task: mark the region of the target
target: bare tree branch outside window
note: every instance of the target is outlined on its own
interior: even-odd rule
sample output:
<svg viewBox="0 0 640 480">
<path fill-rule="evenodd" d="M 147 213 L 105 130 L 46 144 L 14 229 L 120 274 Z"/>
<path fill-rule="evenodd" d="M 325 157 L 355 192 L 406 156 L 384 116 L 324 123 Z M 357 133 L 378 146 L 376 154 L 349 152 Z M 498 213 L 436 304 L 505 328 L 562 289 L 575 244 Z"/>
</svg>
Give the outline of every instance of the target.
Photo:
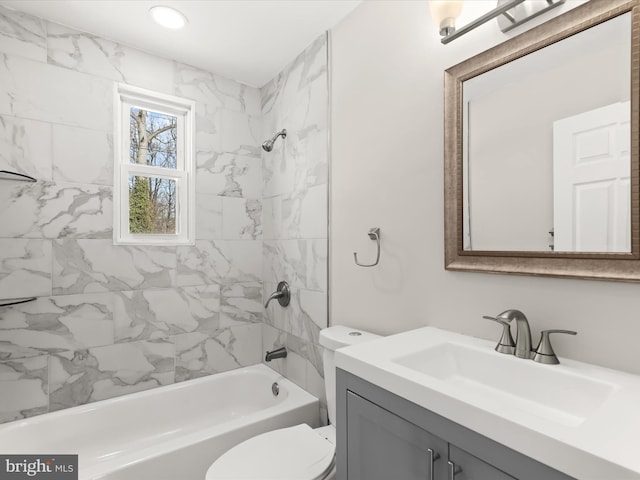
<svg viewBox="0 0 640 480">
<path fill-rule="evenodd" d="M 176 234 L 176 181 L 159 177 L 134 176 L 129 175 L 129 197 L 130 207 L 129 224 L 131 233 L 154 234 Z M 130 108 L 130 162 L 141 165 L 146 165 L 176 170 L 177 166 L 177 118 L 173 116 L 136 108 Z"/>
</svg>

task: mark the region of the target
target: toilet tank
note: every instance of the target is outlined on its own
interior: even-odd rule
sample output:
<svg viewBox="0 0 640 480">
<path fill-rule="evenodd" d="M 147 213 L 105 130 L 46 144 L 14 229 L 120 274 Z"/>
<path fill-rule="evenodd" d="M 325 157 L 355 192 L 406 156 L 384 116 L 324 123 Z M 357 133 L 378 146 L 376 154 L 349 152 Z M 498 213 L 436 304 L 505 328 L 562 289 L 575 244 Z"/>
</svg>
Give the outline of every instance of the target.
<svg viewBox="0 0 640 480">
<path fill-rule="evenodd" d="M 336 422 L 336 378 L 335 357 L 334 352 L 339 348 L 353 345 L 373 340 L 380 337 L 379 335 L 343 326 L 333 326 L 320 331 L 319 340 L 320 345 L 324 348 L 323 356 L 324 376 L 328 410 L 329 420 L 333 426 Z"/>
</svg>

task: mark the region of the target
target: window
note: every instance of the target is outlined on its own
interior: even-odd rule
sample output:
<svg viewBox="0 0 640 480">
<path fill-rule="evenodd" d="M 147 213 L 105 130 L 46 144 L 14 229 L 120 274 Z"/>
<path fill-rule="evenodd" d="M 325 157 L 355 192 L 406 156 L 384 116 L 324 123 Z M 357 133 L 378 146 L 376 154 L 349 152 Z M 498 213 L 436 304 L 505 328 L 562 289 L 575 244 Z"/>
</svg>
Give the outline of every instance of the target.
<svg viewBox="0 0 640 480">
<path fill-rule="evenodd" d="M 114 244 L 192 244 L 194 240 L 195 178 L 193 137 L 195 105 L 192 101 L 121 84 L 116 87 L 116 126 L 114 190 Z"/>
</svg>

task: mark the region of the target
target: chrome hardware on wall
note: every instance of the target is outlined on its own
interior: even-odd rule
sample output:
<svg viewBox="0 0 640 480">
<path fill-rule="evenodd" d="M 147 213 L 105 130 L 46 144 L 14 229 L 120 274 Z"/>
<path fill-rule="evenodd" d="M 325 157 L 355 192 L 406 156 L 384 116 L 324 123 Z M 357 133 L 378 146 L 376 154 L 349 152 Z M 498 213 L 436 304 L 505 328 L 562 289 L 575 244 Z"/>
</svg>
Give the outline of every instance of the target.
<svg viewBox="0 0 640 480">
<path fill-rule="evenodd" d="M 377 244 L 377 254 L 375 262 L 371 264 L 362 264 L 358 262 L 357 253 L 355 252 L 353 253 L 356 265 L 363 267 L 370 267 L 375 266 L 379 263 L 380 255 L 380 228 L 374 227 L 369 230 L 368 235 L 371 240 L 375 240 Z"/>
<path fill-rule="evenodd" d="M 266 362 L 270 362 L 272 360 L 279 358 L 286 358 L 288 354 L 286 347 L 281 347 L 277 349 L 272 351 L 267 351 L 265 356 L 265 360 Z"/>
<path fill-rule="evenodd" d="M 0 307 L 4 307 L 21 304 L 31 302 L 36 300 L 38 298 L 34 297 L 30 297 L 28 298 L 13 299 L 5 300 L 0 300 Z"/>
<path fill-rule="evenodd" d="M 5 170 L 0 170 L 0 179 L 7 180 L 25 181 L 30 182 L 38 182 L 35 178 L 27 175 L 9 171 Z"/>
<path fill-rule="evenodd" d="M 431 0 L 430 5 L 433 18 L 439 25 L 439 31 L 442 38 L 441 43 L 446 44 L 497 17 L 500 30 L 505 33 L 554 8 L 564 3 L 567 0 L 548 0 L 541 2 L 526 2 L 526 0 L 498 0 L 496 8 L 486 13 L 460 28 L 456 28 L 455 21 L 460 14 L 460 10 L 456 11 L 455 7 L 449 8 L 433 5 L 450 3 L 451 5 L 462 2 L 435 2 Z"/>
<path fill-rule="evenodd" d="M 290 301 L 290 290 L 287 281 L 282 281 L 278 283 L 276 292 L 272 293 L 265 303 L 265 308 L 267 308 L 269 304 L 272 300 L 277 299 L 279 304 L 283 307 L 289 306 Z"/>
</svg>

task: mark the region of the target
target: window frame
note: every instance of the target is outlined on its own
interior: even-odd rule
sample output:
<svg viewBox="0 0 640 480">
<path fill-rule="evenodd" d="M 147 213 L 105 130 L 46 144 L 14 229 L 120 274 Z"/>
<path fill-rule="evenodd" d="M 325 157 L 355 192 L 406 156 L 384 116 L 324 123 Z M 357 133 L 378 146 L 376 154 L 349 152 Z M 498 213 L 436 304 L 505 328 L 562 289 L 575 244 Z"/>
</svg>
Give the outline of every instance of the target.
<svg viewBox="0 0 640 480">
<path fill-rule="evenodd" d="M 115 86 L 114 169 L 114 208 L 113 241 L 115 245 L 194 245 L 195 238 L 195 102 L 190 100 L 116 82 Z M 131 233 L 129 223 L 129 191 L 128 184 L 130 175 L 168 179 L 176 182 L 176 234 L 147 234 Z M 176 169 L 130 163 L 129 155 L 131 143 L 130 132 L 130 108 L 138 108 L 176 117 L 177 130 L 176 153 Z"/>
</svg>

